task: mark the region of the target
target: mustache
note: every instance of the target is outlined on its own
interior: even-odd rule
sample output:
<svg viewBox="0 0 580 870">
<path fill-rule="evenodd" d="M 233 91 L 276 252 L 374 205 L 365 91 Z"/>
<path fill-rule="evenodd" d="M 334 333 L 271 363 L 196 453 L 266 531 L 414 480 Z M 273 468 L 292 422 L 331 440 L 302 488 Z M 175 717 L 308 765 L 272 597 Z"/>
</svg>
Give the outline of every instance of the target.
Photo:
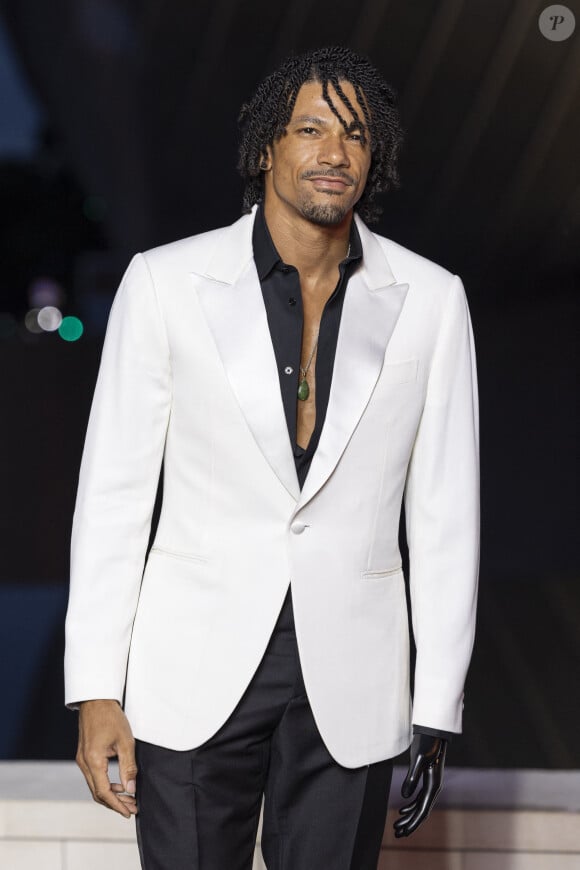
<svg viewBox="0 0 580 870">
<path fill-rule="evenodd" d="M 302 179 L 307 179 L 315 177 L 319 178 L 323 177 L 338 178 L 353 186 L 355 185 L 355 179 L 347 173 L 343 171 L 333 169 L 321 170 L 313 170 L 307 170 L 301 175 Z"/>
</svg>

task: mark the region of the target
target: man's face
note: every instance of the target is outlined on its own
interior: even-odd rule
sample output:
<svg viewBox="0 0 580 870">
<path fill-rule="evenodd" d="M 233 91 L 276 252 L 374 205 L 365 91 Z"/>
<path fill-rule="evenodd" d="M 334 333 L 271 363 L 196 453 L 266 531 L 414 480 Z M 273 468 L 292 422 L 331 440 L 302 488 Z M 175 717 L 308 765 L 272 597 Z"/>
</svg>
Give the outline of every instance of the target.
<svg viewBox="0 0 580 870">
<path fill-rule="evenodd" d="M 270 170 L 265 173 L 265 201 L 267 207 L 297 213 L 315 224 L 331 226 L 340 224 L 350 212 L 363 193 L 371 162 L 369 134 L 366 130 L 366 144 L 362 144 L 361 129 L 353 128 L 348 133 L 322 96 L 322 85 L 318 82 L 306 82 L 300 90 L 285 135 L 268 148 L 268 163 Z M 353 118 L 330 83 L 327 91 L 333 104 L 349 125 Z M 352 85 L 345 80 L 339 83 L 362 121 L 364 116 Z"/>
</svg>

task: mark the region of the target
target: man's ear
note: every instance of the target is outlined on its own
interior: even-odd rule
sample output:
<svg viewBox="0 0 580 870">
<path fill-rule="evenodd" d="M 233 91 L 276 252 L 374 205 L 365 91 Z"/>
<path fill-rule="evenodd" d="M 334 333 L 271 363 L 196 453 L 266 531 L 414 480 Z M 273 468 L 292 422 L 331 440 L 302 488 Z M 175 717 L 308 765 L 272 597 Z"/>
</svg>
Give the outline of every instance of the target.
<svg viewBox="0 0 580 870">
<path fill-rule="evenodd" d="M 263 150 L 259 168 L 263 171 L 270 171 L 272 167 L 272 150 L 270 144 Z"/>
</svg>

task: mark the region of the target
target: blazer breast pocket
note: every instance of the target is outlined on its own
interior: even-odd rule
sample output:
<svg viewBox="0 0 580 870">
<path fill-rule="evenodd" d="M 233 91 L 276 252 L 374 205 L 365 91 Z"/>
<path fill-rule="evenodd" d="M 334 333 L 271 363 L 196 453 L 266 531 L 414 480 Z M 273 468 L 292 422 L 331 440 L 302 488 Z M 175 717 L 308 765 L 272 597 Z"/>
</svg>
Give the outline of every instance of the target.
<svg viewBox="0 0 580 870">
<path fill-rule="evenodd" d="M 383 384 L 388 385 L 410 384 L 416 382 L 419 363 L 419 359 L 409 359 L 409 360 L 385 362 L 379 379 Z"/>
</svg>

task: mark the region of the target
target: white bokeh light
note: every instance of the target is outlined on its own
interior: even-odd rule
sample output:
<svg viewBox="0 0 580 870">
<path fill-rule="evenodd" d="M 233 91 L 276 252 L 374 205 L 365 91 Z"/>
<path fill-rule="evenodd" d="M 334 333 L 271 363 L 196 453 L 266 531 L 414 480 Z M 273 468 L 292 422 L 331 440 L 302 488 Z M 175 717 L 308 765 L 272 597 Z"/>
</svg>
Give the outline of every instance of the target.
<svg viewBox="0 0 580 870">
<path fill-rule="evenodd" d="M 44 330 L 49 332 L 56 331 L 62 322 L 63 316 L 60 310 L 54 306 L 45 306 L 38 312 L 37 319 L 39 326 Z"/>
<path fill-rule="evenodd" d="M 43 331 L 42 327 L 39 325 L 38 320 L 39 308 L 31 308 L 26 314 L 24 318 L 25 327 L 29 332 L 34 333 L 39 333 Z"/>
</svg>

